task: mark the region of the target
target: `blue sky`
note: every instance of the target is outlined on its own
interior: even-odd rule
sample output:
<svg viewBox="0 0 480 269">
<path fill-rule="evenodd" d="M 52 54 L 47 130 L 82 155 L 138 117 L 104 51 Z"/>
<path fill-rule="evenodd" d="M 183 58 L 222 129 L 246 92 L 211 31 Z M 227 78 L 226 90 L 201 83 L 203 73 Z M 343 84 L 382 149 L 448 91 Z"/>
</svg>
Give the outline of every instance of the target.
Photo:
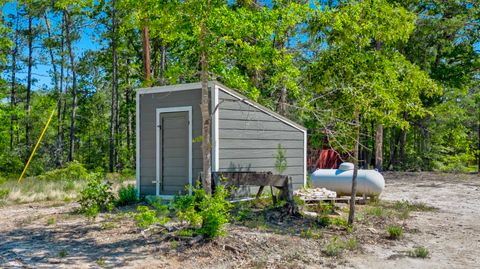
<svg viewBox="0 0 480 269">
<path fill-rule="evenodd" d="M 51 72 L 51 67 L 50 58 L 47 50 L 40 49 L 41 45 L 41 40 L 36 39 L 34 45 L 34 51 L 33 58 L 37 63 L 32 69 L 32 77 L 37 80 L 33 86 L 34 90 L 43 88 L 46 86 L 51 87 L 53 83 L 49 73 Z M 96 50 L 100 49 L 100 44 L 95 39 L 96 34 L 95 30 L 88 26 L 82 28 L 80 39 L 75 42 L 73 47 L 77 58 L 81 56 L 86 50 Z M 4 7 L 2 11 L 5 17 L 8 17 L 8 14 L 16 14 L 16 3 L 9 2 Z M 16 73 L 19 80 L 26 80 L 27 74 L 27 69 L 25 63 L 20 64 L 24 67 Z M 57 16 L 49 18 L 52 31 L 61 23 L 61 17 Z M 43 28 L 45 25 L 45 20 L 34 20 L 33 24 L 36 25 L 40 24 Z M 21 53 L 25 58 L 28 53 L 26 46 L 26 41 L 24 41 L 23 49 Z M 22 28 L 26 28 L 28 22 L 25 17 L 21 19 Z M 9 69 L 3 72 L 4 77 L 10 78 L 11 74 Z M 40 62 L 40 59 L 45 59 L 44 63 Z"/>
</svg>

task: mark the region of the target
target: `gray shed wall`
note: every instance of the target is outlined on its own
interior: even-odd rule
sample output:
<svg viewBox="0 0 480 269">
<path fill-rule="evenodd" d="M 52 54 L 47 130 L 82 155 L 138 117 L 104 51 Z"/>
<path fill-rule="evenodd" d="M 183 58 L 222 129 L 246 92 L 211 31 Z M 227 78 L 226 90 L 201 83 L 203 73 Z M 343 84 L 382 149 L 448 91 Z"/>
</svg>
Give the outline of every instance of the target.
<svg viewBox="0 0 480 269">
<path fill-rule="evenodd" d="M 292 177 L 293 181 L 293 185 L 295 189 L 303 187 L 304 183 L 304 132 L 295 128 L 264 112 L 259 109 L 244 102 L 224 91 L 220 88 L 219 93 L 219 119 L 218 123 L 219 127 L 219 171 L 255 171 L 259 172 L 270 171 L 276 174 L 275 165 L 278 143 L 286 150 L 287 168 L 283 173 Z"/>
<path fill-rule="evenodd" d="M 201 135 L 201 113 L 199 105 L 201 101 L 201 90 L 197 89 L 190 90 L 145 94 L 139 95 L 140 109 L 140 124 L 139 128 L 140 132 L 140 195 L 156 195 L 156 184 L 151 182 L 156 180 L 156 109 L 160 108 L 184 106 L 192 106 L 192 139 Z M 202 169 L 202 161 L 201 142 L 192 143 L 192 173 L 193 181 L 195 181 Z"/>
</svg>

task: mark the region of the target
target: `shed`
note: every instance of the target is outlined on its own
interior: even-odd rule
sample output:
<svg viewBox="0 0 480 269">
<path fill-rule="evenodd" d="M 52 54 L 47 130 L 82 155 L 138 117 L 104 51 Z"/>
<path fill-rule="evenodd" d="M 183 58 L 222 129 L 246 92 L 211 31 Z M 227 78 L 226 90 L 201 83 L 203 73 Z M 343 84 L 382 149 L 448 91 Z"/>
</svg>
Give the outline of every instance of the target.
<svg viewBox="0 0 480 269">
<path fill-rule="evenodd" d="M 136 94 L 136 173 L 137 187 L 140 196 L 155 195 L 167 198 L 177 194 L 186 193 L 186 186 L 194 184 L 199 177 L 202 170 L 202 161 L 201 138 L 202 128 L 200 107 L 201 99 L 201 83 L 184 84 L 137 89 Z M 306 157 L 307 133 L 304 127 L 274 112 L 215 81 L 210 81 L 208 85 L 211 99 L 210 110 L 212 114 L 211 142 L 212 148 L 212 172 L 250 171 L 275 173 L 275 163 L 279 144 L 285 151 L 287 167 L 283 174 L 291 176 L 294 190 L 306 185 Z"/>
</svg>

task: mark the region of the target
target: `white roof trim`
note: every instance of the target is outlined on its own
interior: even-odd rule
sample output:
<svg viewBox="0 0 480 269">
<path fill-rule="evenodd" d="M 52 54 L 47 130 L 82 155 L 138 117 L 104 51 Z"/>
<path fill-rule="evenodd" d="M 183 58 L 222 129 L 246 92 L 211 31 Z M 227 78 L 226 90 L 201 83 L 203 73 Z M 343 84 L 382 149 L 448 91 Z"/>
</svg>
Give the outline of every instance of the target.
<svg viewBox="0 0 480 269">
<path fill-rule="evenodd" d="M 136 144 L 136 186 L 137 190 L 136 191 L 137 197 L 140 197 L 141 184 L 140 175 L 140 146 L 140 97 L 137 91 L 136 96 L 136 113 L 135 111 L 136 117 L 136 132 L 135 134 Z"/>
<path fill-rule="evenodd" d="M 201 83 L 199 82 L 197 83 L 192 83 L 180 84 L 163 86 L 144 88 L 140 88 L 136 90 L 137 94 L 141 95 L 142 94 L 149 94 L 153 93 L 170 92 L 177 91 L 192 90 L 201 89 Z"/>
</svg>

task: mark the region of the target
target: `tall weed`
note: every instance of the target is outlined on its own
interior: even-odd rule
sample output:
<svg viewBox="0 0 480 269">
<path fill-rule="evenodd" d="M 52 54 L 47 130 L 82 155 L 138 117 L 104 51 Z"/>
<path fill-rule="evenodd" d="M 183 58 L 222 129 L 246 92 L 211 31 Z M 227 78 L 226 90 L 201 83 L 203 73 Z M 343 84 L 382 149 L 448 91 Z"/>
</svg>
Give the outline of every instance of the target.
<svg viewBox="0 0 480 269">
<path fill-rule="evenodd" d="M 80 210 L 88 217 L 95 218 L 99 212 L 113 209 L 114 196 L 112 190 L 112 184 L 107 181 L 102 181 L 101 176 L 99 175 L 93 175 L 88 181 L 87 185 L 81 192 L 81 197 L 79 201 L 81 208 Z"/>
<path fill-rule="evenodd" d="M 204 236 L 207 238 L 214 238 L 225 234 L 224 227 L 229 221 L 229 211 L 232 205 L 226 200 L 228 193 L 223 186 L 218 186 L 213 195 L 207 195 L 203 189 L 198 184 L 197 187 L 193 189 L 193 195 L 178 196 L 174 198 L 173 206 L 177 213 L 177 218 L 190 224 L 192 228 L 196 228 L 196 233 Z"/>
</svg>

